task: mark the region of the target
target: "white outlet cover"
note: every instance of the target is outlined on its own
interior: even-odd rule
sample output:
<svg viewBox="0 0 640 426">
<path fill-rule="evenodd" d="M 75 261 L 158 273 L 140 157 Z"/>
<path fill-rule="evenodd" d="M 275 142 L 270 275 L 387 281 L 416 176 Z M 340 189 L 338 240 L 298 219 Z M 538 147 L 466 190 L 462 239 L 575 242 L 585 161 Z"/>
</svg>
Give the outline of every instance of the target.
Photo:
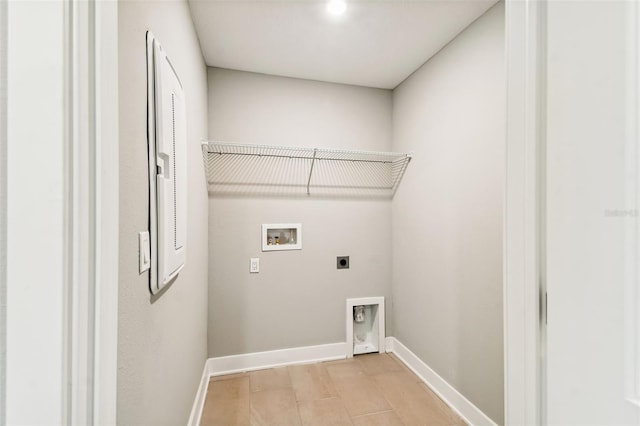
<svg viewBox="0 0 640 426">
<path fill-rule="evenodd" d="M 250 273 L 259 273 L 259 258 L 251 258 L 250 261 Z"/>
<path fill-rule="evenodd" d="M 146 271 L 150 269 L 151 264 L 150 245 L 150 237 L 148 231 L 144 231 L 139 233 L 139 273 L 141 274 Z"/>
</svg>

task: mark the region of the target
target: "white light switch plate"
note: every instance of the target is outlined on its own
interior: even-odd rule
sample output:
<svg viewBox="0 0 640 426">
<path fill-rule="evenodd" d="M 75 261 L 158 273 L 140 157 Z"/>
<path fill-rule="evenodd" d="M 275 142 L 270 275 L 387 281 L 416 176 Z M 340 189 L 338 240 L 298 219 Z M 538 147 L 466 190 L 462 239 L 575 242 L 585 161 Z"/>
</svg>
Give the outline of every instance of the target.
<svg viewBox="0 0 640 426">
<path fill-rule="evenodd" d="M 250 263 L 250 273 L 259 273 L 259 258 L 251 258 Z"/>
<path fill-rule="evenodd" d="M 139 233 L 139 273 L 141 274 L 146 271 L 150 269 L 151 264 L 150 253 L 150 239 L 148 231 L 144 231 Z"/>
</svg>

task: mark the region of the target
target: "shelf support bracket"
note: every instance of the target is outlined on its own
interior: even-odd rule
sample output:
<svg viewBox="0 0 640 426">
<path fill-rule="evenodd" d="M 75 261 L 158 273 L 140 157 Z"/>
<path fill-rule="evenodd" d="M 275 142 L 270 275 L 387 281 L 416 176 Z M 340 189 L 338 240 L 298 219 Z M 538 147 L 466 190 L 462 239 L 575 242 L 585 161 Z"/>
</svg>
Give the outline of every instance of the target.
<svg viewBox="0 0 640 426">
<path fill-rule="evenodd" d="M 309 197 L 310 193 L 310 189 L 309 188 L 315 162 L 317 152 L 317 148 L 314 148 L 313 152 L 313 156 L 309 174 L 307 185 L 307 194 Z"/>
</svg>

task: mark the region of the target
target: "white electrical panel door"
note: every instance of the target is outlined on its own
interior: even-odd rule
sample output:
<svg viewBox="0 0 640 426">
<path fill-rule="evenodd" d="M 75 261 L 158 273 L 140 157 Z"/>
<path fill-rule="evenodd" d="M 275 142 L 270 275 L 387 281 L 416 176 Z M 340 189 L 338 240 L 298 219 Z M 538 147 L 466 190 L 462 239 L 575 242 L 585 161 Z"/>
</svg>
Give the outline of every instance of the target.
<svg viewBox="0 0 640 426">
<path fill-rule="evenodd" d="M 186 256 L 186 222 L 187 218 L 186 201 L 187 178 L 186 167 L 186 119 L 184 91 L 174 68 L 157 40 L 153 41 L 155 131 L 156 203 L 155 207 L 157 235 L 157 284 L 151 283 L 151 291 L 155 293 L 174 279 L 185 264 Z"/>
</svg>

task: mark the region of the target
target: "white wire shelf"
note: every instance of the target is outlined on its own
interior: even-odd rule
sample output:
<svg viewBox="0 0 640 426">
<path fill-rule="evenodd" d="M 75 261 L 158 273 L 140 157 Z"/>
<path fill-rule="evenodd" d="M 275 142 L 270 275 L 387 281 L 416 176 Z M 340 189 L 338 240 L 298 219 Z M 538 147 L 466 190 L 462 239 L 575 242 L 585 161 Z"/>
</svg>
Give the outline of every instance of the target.
<svg viewBox="0 0 640 426">
<path fill-rule="evenodd" d="M 376 152 L 241 144 L 218 142 L 203 142 L 202 147 L 209 190 L 212 194 L 245 195 L 307 195 L 332 196 L 393 197 L 411 159 L 411 155 L 406 153 Z"/>
</svg>

